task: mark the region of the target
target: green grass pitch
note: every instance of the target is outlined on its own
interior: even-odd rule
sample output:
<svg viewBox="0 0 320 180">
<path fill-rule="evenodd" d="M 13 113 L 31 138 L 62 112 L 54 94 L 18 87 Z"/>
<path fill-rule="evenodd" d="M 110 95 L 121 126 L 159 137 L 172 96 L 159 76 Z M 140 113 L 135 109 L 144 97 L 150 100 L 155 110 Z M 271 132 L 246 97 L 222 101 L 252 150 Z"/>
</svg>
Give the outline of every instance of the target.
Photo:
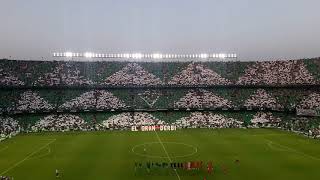
<svg viewBox="0 0 320 180">
<path fill-rule="evenodd" d="M 137 132 L 123 131 L 89 132 L 47 133 L 22 134 L 0 143 L 0 171 L 1 175 L 13 176 L 15 180 L 46 180 L 55 179 L 55 169 L 59 169 L 61 173 L 60 179 L 90 180 L 115 179 L 119 180 L 128 179 L 132 180 L 145 179 L 158 180 L 162 179 L 171 180 L 200 180 L 204 178 L 219 180 L 287 180 L 300 180 L 304 179 L 313 180 L 320 179 L 320 141 L 308 138 L 288 132 L 274 129 L 190 129 L 171 132 Z M 215 167 L 214 174 L 208 175 L 204 172 L 196 172 L 192 173 L 161 169 L 158 173 L 153 171 L 146 173 L 142 170 L 135 170 L 134 162 L 168 162 L 172 161 L 181 162 L 193 160 L 212 161 Z M 222 166 L 227 169 L 226 174 L 222 170 Z M 235 164 L 236 159 L 241 161 Z"/>
</svg>

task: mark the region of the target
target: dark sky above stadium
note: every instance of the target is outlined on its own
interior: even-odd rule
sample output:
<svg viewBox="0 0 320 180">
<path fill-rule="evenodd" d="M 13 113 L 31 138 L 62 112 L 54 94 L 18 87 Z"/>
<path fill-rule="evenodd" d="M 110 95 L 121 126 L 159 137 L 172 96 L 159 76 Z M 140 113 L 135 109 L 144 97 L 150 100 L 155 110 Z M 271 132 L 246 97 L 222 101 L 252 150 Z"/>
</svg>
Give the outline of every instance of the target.
<svg viewBox="0 0 320 180">
<path fill-rule="evenodd" d="M 42 57 L 52 59 L 51 52 L 62 51 L 108 53 L 138 52 L 147 53 L 159 52 L 164 53 L 195 53 L 236 52 L 241 60 L 246 60 L 313 57 L 320 56 L 320 0 L 315 0 L 1 0 L 0 5 L 0 58 L 38 59 Z"/>
</svg>

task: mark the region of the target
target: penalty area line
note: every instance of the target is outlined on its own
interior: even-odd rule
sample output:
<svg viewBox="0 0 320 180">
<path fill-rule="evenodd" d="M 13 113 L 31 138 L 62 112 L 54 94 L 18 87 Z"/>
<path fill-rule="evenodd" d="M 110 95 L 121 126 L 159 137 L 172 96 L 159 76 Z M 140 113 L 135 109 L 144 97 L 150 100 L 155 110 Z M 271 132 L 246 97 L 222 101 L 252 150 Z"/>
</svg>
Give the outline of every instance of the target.
<svg viewBox="0 0 320 180">
<path fill-rule="evenodd" d="M 320 161 L 320 158 L 313 156 L 297 150 L 293 148 L 291 148 L 287 146 L 277 143 L 276 143 L 273 141 L 269 139 L 263 138 L 269 142 L 268 146 L 272 149 L 275 149 L 270 147 L 273 147 L 269 145 L 272 144 L 274 144 L 279 146 L 283 148 L 282 149 L 286 150 L 287 152 L 291 152 L 302 155 L 303 156 L 308 157 L 314 160 Z"/>
<path fill-rule="evenodd" d="M 6 171 L 1 172 L 0 176 L 1 176 L 13 169 L 25 161 L 32 156 L 46 147 L 55 141 L 57 140 L 55 139 L 53 139 L 53 140 L 41 147 L 30 154 L 20 161 L 16 163 L 12 166 L 5 170 Z"/>
<path fill-rule="evenodd" d="M 170 163 L 172 163 L 172 161 L 167 151 L 160 138 L 156 130 L 155 132 L 156 134 L 158 139 L 164 150 L 166 154 L 168 159 L 169 159 Z M 179 180 L 181 179 L 176 169 L 174 169 L 175 172 Z"/>
</svg>

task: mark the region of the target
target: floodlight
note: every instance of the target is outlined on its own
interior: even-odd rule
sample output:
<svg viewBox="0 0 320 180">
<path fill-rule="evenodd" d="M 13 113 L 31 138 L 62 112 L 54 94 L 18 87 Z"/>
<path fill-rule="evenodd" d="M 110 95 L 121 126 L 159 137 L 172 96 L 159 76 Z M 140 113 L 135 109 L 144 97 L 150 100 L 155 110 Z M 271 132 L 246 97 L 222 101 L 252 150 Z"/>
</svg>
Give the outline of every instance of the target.
<svg viewBox="0 0 320 180">
<path fill-rule="evenodd" d="M 129 58 L 129 54 L 123 54 L 124 58 Z"/>
<path fill-rule="evenodd" d="M 161 59 L 162 58 L 162 54 L 156 53 L 151 56 L 155 59 Z"/>
<path fill-rule="evenodd" d="M 93 54 L 89 52 L 87 52 L 83 55 L 87 58 L 92 58 Z"/>
<path fill-rule="evenodd" d="M 144 55 L 140 53 L 137 54 L 138 58 L 140 58 L 140 59 L 144 57 Z"/>
<path fill-rule="evenodd" d="M 221 53 L 220 55 L 219 53 L 219 58 L 225 58 L 226 56 L 226 54 Z"/>
<path fill-rule="evenodd" d="M 66 52 L 65 55 L 67 57 L 72 57 L 72 52 Z"/>
<path fill-rule="evenodd" d="M 144 56 L 140 53 L 135 53 L 134 55 L 133 53 L 133 58 L 140 59 Z"/>
<path fill-rule="evenodd" d="M 200 58 L 204 58 L 202 59 L 208 58 L 208 54 L 200 54 Z"/>
</svg>

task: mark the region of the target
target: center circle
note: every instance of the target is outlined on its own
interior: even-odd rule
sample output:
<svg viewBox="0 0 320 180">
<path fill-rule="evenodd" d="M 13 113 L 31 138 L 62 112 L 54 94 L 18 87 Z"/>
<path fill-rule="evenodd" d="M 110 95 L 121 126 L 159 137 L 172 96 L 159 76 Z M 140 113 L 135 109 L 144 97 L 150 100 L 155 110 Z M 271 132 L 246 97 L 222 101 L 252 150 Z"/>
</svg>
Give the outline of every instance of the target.
<svg viewBox="0 0 320 180">
<path fill-rule="evenodd" d="M 187 144 L 179 142 L 146 142 L 148 143 L 139 144 L 133 147 L 132 150 L 133 153 L 139 156 L 151 158 L 169 158 L 179 158 L 188 157 L 193 155 L 197 153 L 197 148 L 192 145 Z"/>
</svg>

